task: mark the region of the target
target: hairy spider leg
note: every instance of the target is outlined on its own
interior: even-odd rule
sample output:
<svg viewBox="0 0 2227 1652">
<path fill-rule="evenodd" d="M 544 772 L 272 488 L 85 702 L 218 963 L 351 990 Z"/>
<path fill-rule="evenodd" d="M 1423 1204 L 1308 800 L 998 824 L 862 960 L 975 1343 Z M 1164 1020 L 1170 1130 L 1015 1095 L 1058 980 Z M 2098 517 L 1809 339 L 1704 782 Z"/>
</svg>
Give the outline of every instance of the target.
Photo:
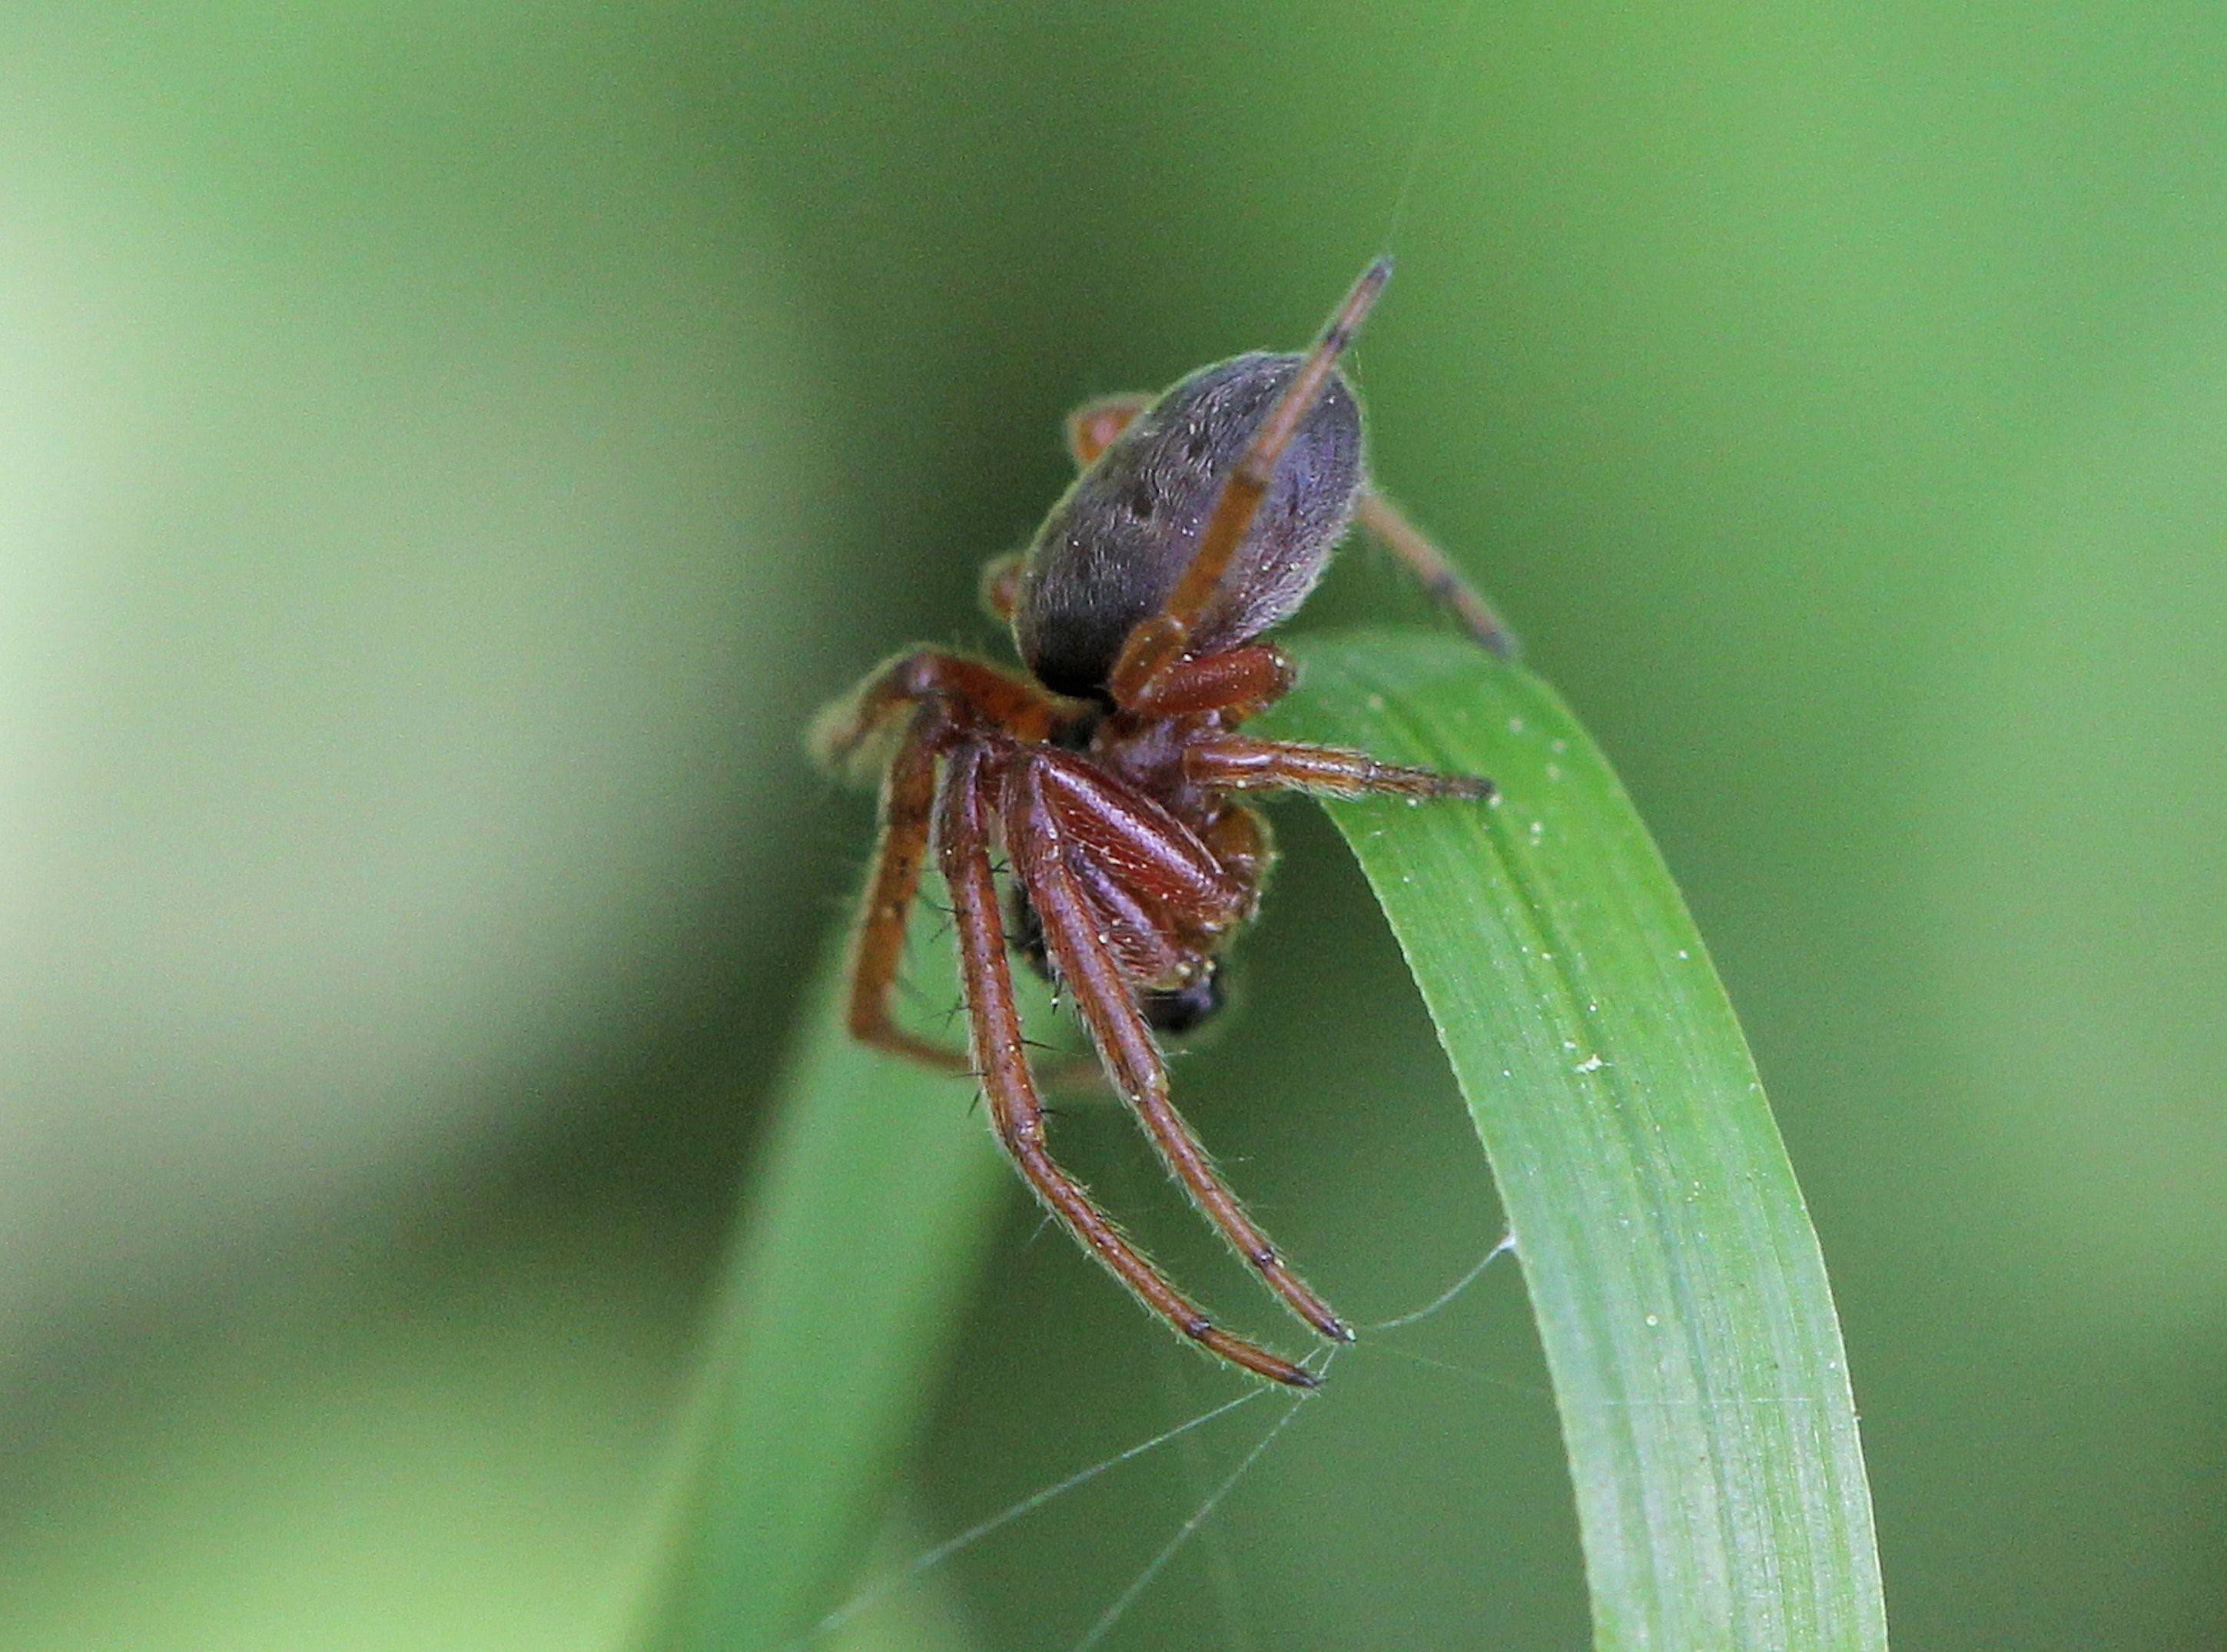
<svg viewBox="0 0 2227 1652">
<path fill-rule="evenodd" d="M 888 769 L 882 790 L 880 839 L 851 960 L 847 1024 L 851 1035 L 871 1046 L 943 1070 L 963 1074 L 971 1069 L 965 1056 L 905 1030 L 896 1023 L 890 1009 L 903 960 L 906 931 L 928 847 L 935 793 L 935 735 L 945 719 L 935 705 L 920 705 Z"/>
<path fill-rule="evenodd" d="M 821 711 L 807 737 L 810 748 L 822 765 L 839 769 L 874 741 L 895 719 L 922 703 L 935 703 L 958 726 L 992 728 L 1024 741 L 1047 741 L 1071 710 L 1034 680 L 1018 672 L 937 649 L 916 647 L 871 672 L 852 694 Z"/>
<path fill-rule="evenodd" d="M 1193 628 L 1211 603 L 1270 487 L 1279 459 L 1321 393 L 1343 351 L 1391 276 L 1392 260 L 1381 256 L 1365 270 L 1338 308 L 1237 462 L 1205 524 L 1190 562 L 1158 614 L 1140 622 L 1130 632 L 1110 673 L 1108 686 L 1117 705 L 1129 707 L 1150 684 L 1182 659 Z"/>
<path fill-rule="evenodd" d="M 1475 641 L 1500 658 L 1514 659 L 1520 650 L 1517 639 L 1498 614 L 1436 545 L 1381 492 L 1372 487 L 1364 488 L 1356 508 L 1356 523 L 1402 564 L 1429 596 L 1452 613 Z"/>
<path fill-rule="evenodd" d="M 1184 936 L 1193 941 L 1220 935 L 1251 915 L 1254 890 L 1234 876 L 1205 843 L 1152 795 L 1083 757 L 1055 749 L 1037 748 L 1029 754 L 1027 765 L 1069 844 L 1159 908 L 1179 918 Z"/>
<path fill-rule="evenodd" d="M 1396 795 L 1416 799 L 1486 799 L 1494 795 L 1493 783 L 1486 778 L 1382 762 L 1362 752 L 1346 749 L 1262 739 L 1233 734 L 1204 737 L 1185 749 L 1181 761 L 1185 777 L 1201 787 L 1219 791 L 1294 790 L 1333 796 Z"/>
<path fill-rule="evenodd" d="M 1044 1113 L 1027 1060 L 1007 960 L 1007 945 L 989 858 L 989 791 L 995 778 L 987 749 L 978 741 L 963 741 L 950 752 L 939 811 L 936 846 L 952 897 L 973 1056 L 998 1140 L 1046 1208 L 1149 1308 L 1185 1337 L 1209 1352 L 1272 1381 L 1302 1389 L 1318 1386 L 1314 1374 L 1217 1326 L 1123 1235 L 1083 1188 L 1054 1161 L 1044 1141 Z"/>
<path fill-rule="evenodd" d="M 1054 789 L 1056 772 L 1045 754 L 1017 753 L 1008 772 L 1005 814 L 1014 865 L 1043 923 L 1047 948 L 1064 979 L 1120 1092 L 1133 1107 L 1164 1162 L 1229 1245 L 1298 1315 L 1327 1339 L 1351 1342 L 1350 1328 L 1288 1266 L 1218 1173 L 1203 1145 L 1171 1104 L 1164 1059 L 1098 915 L 1093 911 L 1072 871 L 1076 847 L 1071 800 L 1064 809 Z M 1135 844 L 1139 858 L 1151 851 Z"/>
<path fill-rule="evenodd" d="M 973 1071 L 965 1055 L 903 1030 L 892 1013 L 908 927 L 929 845 L 938 751 L 960 728 L 995 728 L 1024 740 L 1045 738 L 1059 717 L 1058 706 L 1041 688 L 1016 674 L 960 656 L 922 648 L 901 656 L 868 677 L 858 691 L 814 727 L 813 743 L 823 762 L 839 765 L 872 740 L 897 716 L 906 716 L 906 729 L 884 772 L 881 790 L 881 833 L 851 957 L 846 1021 L 850 1033 L 873 1048 L 949 1073 Z M 1067 1062 L 1052 1076 L 1062 1085 L 1098 1077 L 1095 1063 Z"/>
<path fill-rule="evenodd" d="M 1198 656 L 1179 658 L 1140 687 L 1125 709 L 1141 717 L 1169 717 L 1219 711 L 1232 724 L 1252 717 L 1286 695 L 1297 681 L 1297 672 L 1286 655 L 1273 646 L 1254 642 Z"/>
</svg>

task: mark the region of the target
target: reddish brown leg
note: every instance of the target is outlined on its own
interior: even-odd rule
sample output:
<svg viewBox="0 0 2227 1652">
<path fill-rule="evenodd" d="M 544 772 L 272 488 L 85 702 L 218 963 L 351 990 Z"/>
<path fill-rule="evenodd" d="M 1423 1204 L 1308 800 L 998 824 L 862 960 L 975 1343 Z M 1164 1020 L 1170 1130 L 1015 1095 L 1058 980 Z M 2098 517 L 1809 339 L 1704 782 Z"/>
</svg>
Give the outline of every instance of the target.
<svg viewBox="0 0 2227 1652">
<path fill-rule="evenodd" d="M 1184 928 L 1194 939 L 1222 933 L 1249 914 L 1254 890 L 1233 877 L 1211 850 L 1160 804 L 1133 788 L 1063 752 L 1037 751 L 1025 760 L 1031 781 L 1065 839 L 1085 849 L 1094 860 L 1152 905 L 1180 915 Z"/>
<path fill-rule="evenodd" d="M 1231 724 L 1256 714 L 1289 692 L 1296 679 L 1296 670 L 1280 651 L 1267 644 L 1251 644 L 1179 661 L 1143 686 L 1126 709 L 1146 716 L 1186 715 L 1211 711 L 1222 711 Z"/>
<path fill-rule="evenodd" d="M 868 885 L 852 960 L 847 1025 L 852 1036 L 873 1047 L 947 1071 L 963 1073 L 971 1069 L 963 1054 L 940 1046 L 898 1027 L 891 1014 L 891 1001 L 903 959 L 906 928 L 927 852 L 935 798 L 935 759 L 932 735 L 939 719 L 934 707 L 923 705 L 916 712 L 885 775 L 882 794 L 880 840 L 874 871 Z"/>
<path fill-rule="evenodd" d="M 973 1055 L 998 1139 L 1043 1203 L 1148 1307 L 1201 1348 L 1270 1381 L 1304 1389 L 1318 1386 L 1313 1374 L 1218 1327 L 1124 1237 L 1082 1187 L 1056 1164 L 1045 1145 L 1043 1109 L 1029 1068 L 1006 957 L 1006 943 L 988 854 L 987 756 L 980 746 L 963 745 L 950 757 L 938 823 L 939 854 L 951 893 Z"/>
<path fill-rule="evenodd" d="M 1152 394 L 1131 392 L 1097 399 L 1075 409 L 1069 417 L 1066 424 L 1067 444 L 1078 469 L 1087 469 L 1126 427 L 1156 399 Z"/>
<path fill-rule="evenodd" d="M 1199 948 L 1186 943 L 1162 914 L 1149 908 L 1134 890 L 1106 873 L 1103 868 L 1086 860 L 1075 871 L 1101 934 L 1115 954 L 1126 979 L 1158 981 L 1169 979 L 1189 960 L 1196 960 Z M 1107 1075 L 1094 1056 L 1091 1063 L 1104 1084 Z"/>
<path fill-rule="evenodd" d="M 1182 660 L 1193 628 L 1213 600 L 1267 492 L 1281 455 L 1321 393 L 1337 360 L 1391 276 L 1391 260 L 1381 258 L 1370 265 L 1349 293 L 1259 429 L 1224 487 L 1189 564 L 1160 613 L 1141 622 L 1130 633 L 1109 676 L 1108 686 L 1117 705 L 1131 706 L 1152 681 Z"/>
<path fill-rule="evenodd" d="M 1430 769 L 1386 764 L 1358 751 L 1230 735 L 1204 737 L 1185 750 L 1183 760 L 1185 776 L 1199 786 L 1222 791 L 1298 790 L 1343 797 L 1385 794 L 1421 799 L 1484 799 L 1493 795 L 1492 783 L 1484 777 L 1442 774 Z"/>
<path fill-rule="evenodd" d="M 1135 1109 L 1162 1158 L 1229 1244 L 1300 1317 L 1326 1338 L 1351 1342 L 1352 1331 L 1289 1266 L 1216 1170 L 1206 1151 L 1170 1102 L 1165 1063 L 1131 988 L 1067 864 L 1060 826 L 1044 794 L 1043 766 L 1024 755 L 1016 759 L 1007 785 L 1006 834 L 1015 868 L 1043 925 L 1047 947 L 1121 1093 Z"/>
<path fill-rule="evenodd" d="M 812 751 L 823 764 L 839 769 L 876 748 L 876 738 L 901 714 L 923 701 L 941 703 L 954 725 L 993 728 L 1026 743 L 1048 740 L 1062 718 L 1062 706 L 1037 683 L 1018 673 L 959 655 L 922 648 L 900 656 L 869 675 L 852 694 L 825 709 L 816 718 L 807 738 Z"/>
<path fill-rule="evenodd" d="M 903 715 L 906 726 L 882 775 L 882 832 L 875 867 L 867 889 L 852 959 L 847 1021 L 852 1035 L 871 1046 L 947 1072 L 970 1071 L 966 1057 L 899 1027 L 890 1010 L 903 959 L 906 926 L 925 858 L 934 803 L 937 740 L 968 726 L 992 726 L 1028 741 L 1045 738 L 1061 714 L 1057 705 L 1032 682 L 975 660 L 924 648 L 900 657 L 869 676 L 854 693 L 824 711 L 813 728 L 810 744 L 821 761 L 833 767 L 854 763 L 881 750 L 890 727 Z M 1077 1062 L 1075 1073 L 1094 1070 L 1091 1063 Z"/>
<path fill-rule="evenodd" d="M 1476 642 L 1502 658 L 1514 658 L 1519 651 L 1516 638 L 1495 611 L 1439 548 L 1385 496 L 1372 488 L 1364 490 L 1358 503 L 1356 521 L 1403 563 L 1429 596 L 1452 611 Z"/>
</svg>

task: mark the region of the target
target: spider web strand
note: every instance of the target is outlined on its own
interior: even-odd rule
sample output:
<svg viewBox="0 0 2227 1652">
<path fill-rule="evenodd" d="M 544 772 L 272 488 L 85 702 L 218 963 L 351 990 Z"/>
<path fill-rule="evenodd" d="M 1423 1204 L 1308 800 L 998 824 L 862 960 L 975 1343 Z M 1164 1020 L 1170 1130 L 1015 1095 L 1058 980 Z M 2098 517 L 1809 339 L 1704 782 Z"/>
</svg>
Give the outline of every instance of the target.
<svg viewBox="0 0 2227 1652">
<path fill-rule="evenodd" d="M 1184 1522 L 1126 1590 L 1107 1609 L 1074 1648 L 1072 1652 L 1088 1652 L 1102 1640 L 1190 1537 L 1196 1534 L 1242 1477 L 1309 1402 L 1305 1396 L 1292 1401 L 1273 1425 Z M 1323 1362 L 1324 1375 L 1337 1350 L 1333 1349 Z"/>
<path fill-rule="evenodd" d="M 1399 1329 L 1431 1317 L 1446 1307 L 1486 1272 L 1492 1263 L 1503 1254 L 1512 1253 L 1515 1248 L 1515 1237 L 1512 1231 L 1504 1235 L 1492 1248 L 1458 1280 L 1439 1297 L 1423 1307 L 1365 1328 L 1373 1334 Z"/>
<path fill-rule="evenodd" d="M 832 1611 L 790 1646 L 800 1647 L 816 1642 L 900 1588 L 1006 1525 L 1120 1465 L 1168 1443 L 1270 1392 L 1266 1387 L 1255 1387 L 1047 1486 L 932 1547 Z"/>
</svg>

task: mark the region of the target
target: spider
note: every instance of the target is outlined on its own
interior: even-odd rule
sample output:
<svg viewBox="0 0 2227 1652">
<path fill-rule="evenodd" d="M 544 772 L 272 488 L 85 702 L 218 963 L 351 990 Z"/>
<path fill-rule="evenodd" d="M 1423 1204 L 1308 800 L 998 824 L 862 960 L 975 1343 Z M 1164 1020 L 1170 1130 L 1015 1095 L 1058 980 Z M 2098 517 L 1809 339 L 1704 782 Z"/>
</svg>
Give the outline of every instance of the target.
<svg viewBox="0 0 2227 1652">
<path fill-rule="evenodd" d="M 1490 798 L 1488 780 L 1382 763 L 1358 751 L 1251 737 L 1238 727 L 1293 687 L 1295 667 L 1260 635 L 1299 608 L 1354 520 L 1386 544 L 1488 648 L 1511 653 L 1510 636 L 1441 554 L 1363 481 L 1360 410 L 1337 361 L 1391 274 L 1382 258 L 1364 271 L 1307 354 L 1248 354 L 1194 373 L 1158 397 L 1125 395 L 1090 402 L 1069 418 L 1067 440 L 1082 472 L 1025 552 L 993 559 L 982 577 L 984 605 L 1011 629 L 1026 673 L 924 647 L 887 662 L 815 721 L 810 742 L 821 762 L 865 778 L 880 771 L 881 833 L 852 958 L 847 1025 L 856 1038 L 897 1056 L 979 1077 L 996 1139 L 1044 1207 L 1151 1310 L 1196 1346 L 1260 1378 L 1301 1389 L 1317 1386 L 1315 1373 L 1216 1324 L 1132 1242 L 1051 1153 L 1009 971 L 1009 949 L 1062 989 L 1083 1021 L 1105 1075 L 1209 1222 L 1292 1311 L 1325 1339 L 1350 1343 L 1354 1331 L 1301 1278 L 1241 1204 L 1173 1105 L 1158 1035 L 1187 1031 L 1220 1006 L 1222 951 L 1255 911 L 1273 853 L 1267 824 L 1241 794 L 1279 790 L 1423 800 Z M 908 920 L 931 848 L 949 890 L 969 1036 L 967 1056 L 905 1030 L 891 1014 Z M 1001 903 L 992 854 L 1001 849 L 1011 871 Z"/>
</svg>

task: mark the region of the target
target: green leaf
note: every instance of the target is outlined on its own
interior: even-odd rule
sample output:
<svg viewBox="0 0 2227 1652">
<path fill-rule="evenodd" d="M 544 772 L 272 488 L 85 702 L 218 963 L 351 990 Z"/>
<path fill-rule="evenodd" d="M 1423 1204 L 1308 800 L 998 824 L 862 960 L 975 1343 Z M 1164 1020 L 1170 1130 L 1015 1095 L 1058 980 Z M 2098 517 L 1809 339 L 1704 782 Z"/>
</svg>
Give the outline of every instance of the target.
<svg viewBox="0 0 2227 1652">
<path fill-rule="evenodd" d="M 1818 1246 L 1734 1015 L 1678 893 L 1616 778 L 1558 697 L 1535 678 L 1448 637 L 1375 632 L 1295 641 L 1304 686 L 1264 726 L 1286 736 L 1358 747 L 1390 760 L 1492 775 L 1502 795 L 1484 809 L 1376 800 L 1329 805 L 1386 910 L 1457 1074 L 1498 1184 L 1536 1314 L 1575 1485 L 1598 1647 L 1878 1648 L 1886 1638 L 1870 1509 L 1843 1350 Z"/>
<path fill-rule="evenodd" d="M 1295 641 L 1304 686 L 1262 726 L 1285 735 L 1357 746 L 1383 757 L 1494 775 L 1503 796 L 1492 806 L 1363 801 L 1330 806 L 1388 914 L 1462 1086 L 1500 1188 L 1540 1325 L 1577 1495 L 1598 1646 L 1605 1648 L 1876 1648 L 1885 1645 L 1883 1606 L 1851 1394 L 1820 1253 L 1734 1017 L 1676 891 L 1615 778 L 1558 698 L 1528 673 L 1438 634 L 1374 632 Z M 958 1083 L 872 1056 L 843 1038 L 833 979 L 822 985 L 745 1209 L 750 1223 L 730 1279 L 653 1573 L 641 1645 L 674 1651 L 782 1645 L 838 1598 L 929 1394 L 959 1298 L 979 1261 L 988 1215 L 1011 1184 Z"/>
</svg>

